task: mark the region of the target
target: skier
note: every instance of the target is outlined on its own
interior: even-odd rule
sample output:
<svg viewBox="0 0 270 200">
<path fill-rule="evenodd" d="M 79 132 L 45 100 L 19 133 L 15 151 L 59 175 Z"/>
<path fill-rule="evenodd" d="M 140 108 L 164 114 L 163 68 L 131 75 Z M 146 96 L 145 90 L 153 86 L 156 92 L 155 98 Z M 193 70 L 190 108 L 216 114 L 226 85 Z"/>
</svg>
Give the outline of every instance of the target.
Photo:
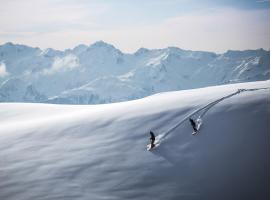
<svg viewBox="0 0 270 200">
<path fill-rule="evenodd" d="M 153 132 L 151 130 L 150 133 L 150 149 L 154 148 L 155 146 L 154 141 L 155 143 L 155 136 Z"/>
<path fill-rule="evenodd" d="M 189 120 L 195 133 L 198 131 L 197 128 L 197 126 L 195 122 L 192 118 L 189 118 Z"/>
</svg>

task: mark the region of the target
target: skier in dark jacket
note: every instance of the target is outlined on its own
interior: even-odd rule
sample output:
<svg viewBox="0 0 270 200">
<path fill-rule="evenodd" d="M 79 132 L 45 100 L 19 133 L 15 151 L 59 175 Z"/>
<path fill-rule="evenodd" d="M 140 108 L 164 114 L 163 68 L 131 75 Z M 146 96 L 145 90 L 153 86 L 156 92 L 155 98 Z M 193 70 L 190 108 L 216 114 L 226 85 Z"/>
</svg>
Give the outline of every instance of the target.
<svg viewBox="0 0 270 200">
<path fill-rule="evenodd" d="M 195 122 L 192 118 L 189 118 L 189 120 L 191 124 L 194 131 L 195 132 L 199 131 L 197 130 L 197 126 Z"/>
<path fill-rule="evenodd" d="M 155 136 L 153 132 L 151 130 L 150 132 L 150 141 L 151 149 L 155 147 L 155 143 L 154 145 L 155 140 Z"/>
</svg>

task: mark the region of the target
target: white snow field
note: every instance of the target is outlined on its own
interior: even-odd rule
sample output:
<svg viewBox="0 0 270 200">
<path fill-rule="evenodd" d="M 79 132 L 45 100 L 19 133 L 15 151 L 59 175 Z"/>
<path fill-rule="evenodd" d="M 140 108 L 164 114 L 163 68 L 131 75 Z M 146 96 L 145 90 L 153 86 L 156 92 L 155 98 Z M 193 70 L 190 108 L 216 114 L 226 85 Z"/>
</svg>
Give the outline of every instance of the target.
<svg viewBox="0 0 270 200">
<path fill-rule="evenodd" d="M 99 105 L 61 105 L 18 103 L 0 103 L 0 200 L 6 200 L 102 200 L 106 199 L 113 200 L 131 199 L 150 200 L 211 199 L 215 200 L 226 199 L 270 199 L 270 81 L 254 82 L 210 87 L 198 89 L 161 93 L 145 98 L 128 102 Z M 158 147 L 150 151 L 146 151 L 146 146 L 149 142 L 149 133 L 150 129 L 161 139 Z M 203 123 L 198 133 L 193 136 L 188 117 L 196 118 L 200 116 Z"/>
</svg>

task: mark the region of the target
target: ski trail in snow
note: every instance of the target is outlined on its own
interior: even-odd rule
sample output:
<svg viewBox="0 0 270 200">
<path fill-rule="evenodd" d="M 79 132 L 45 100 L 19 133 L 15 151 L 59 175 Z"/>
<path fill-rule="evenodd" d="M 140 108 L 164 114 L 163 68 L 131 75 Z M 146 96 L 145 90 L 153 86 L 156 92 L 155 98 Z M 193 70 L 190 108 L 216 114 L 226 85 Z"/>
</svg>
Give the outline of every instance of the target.
<svg viewBox="0 0 270 200">
<path fill-rule="evenodd" d="M 233 96 L 244 92 L 254 91 L 266 89 L 270 89 L 270 88 L 255 88 L 253 89 L 238 89 L 237 92 L 233 93 L 232 94 L 221 98 L 211 103 L 204 107 L 206 109 L 201 110 L 204 111 L 197 117 L 199 118 L 203 118 L 204 115 L 214 106 L 220 102 Z"/>
<path fill-rule="evenodd" d="M 157 143 L 160 144 L 171 132 L 177 128 L 186 121 L 190 118 L 198 114 L 198 118 L 202 119 L 203 116 L 214 106 L 224 100 L 232 97 L 236 95 L 244 92 L 261 90 L 268 89 L 270 89 L 270 88 L 266 87 L 268 88 L 263 88 L 245 89 L 239 89 L 235 92 L 233 93 L 218 99 L 212 102 L 211 102 L 204 106 L 192 112 L 184 117 L 181 121 L 164 133 L 161 134 L 157 136 Z"/>
</svg>

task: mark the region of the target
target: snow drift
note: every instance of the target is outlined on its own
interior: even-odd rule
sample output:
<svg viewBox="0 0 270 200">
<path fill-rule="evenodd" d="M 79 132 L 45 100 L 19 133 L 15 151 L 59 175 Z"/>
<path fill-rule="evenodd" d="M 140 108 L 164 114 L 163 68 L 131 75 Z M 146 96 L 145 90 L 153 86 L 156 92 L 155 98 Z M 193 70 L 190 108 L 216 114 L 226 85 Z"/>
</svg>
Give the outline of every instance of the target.
<svg viewBox="0 0 270 200">
<path fill-rule="evenodd" d="M 174 92 L 161 93 L 143 99 L 120 103 L 91 106 L 9 103 L 0 103 L 0 200 L 29 200 L 78 199 L 83 200 L 96 199 L 146 199 L 197 199 L 270 199 L 270 160 L 269 151 L 270 127 L 269 123 L 270 117 L 270 81 L 265 81 L 212 87 Z M 159 147 L 150 152 L 146 150 L 150 129 L 162 140 Z M 196 135 L 192 135 L 192 129 L 187 119 L 189 116 L 195 117 L 201 115 L 203 122 L 202 127 Z"/>
</svg>

